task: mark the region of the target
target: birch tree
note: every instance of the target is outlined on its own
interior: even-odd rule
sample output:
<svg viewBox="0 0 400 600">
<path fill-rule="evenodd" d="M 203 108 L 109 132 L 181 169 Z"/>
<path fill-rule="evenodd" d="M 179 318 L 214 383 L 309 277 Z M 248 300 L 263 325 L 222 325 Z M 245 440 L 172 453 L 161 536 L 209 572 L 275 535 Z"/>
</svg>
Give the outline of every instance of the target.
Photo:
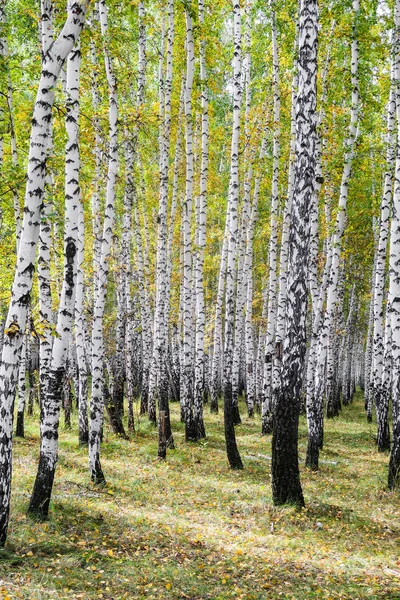
<svg viewBox="0 0 400 600">
<path fill-rule="evenodd" d="M 389 489 L 400 489 L 400 483 L 400 270 L 399 266 L 400 240 L 400 83 L 400 1 L 396 0 L 394 8 L 394 20 L 395 24 L 394 41 L 394 71 L 397 118 L 397 141 L 394 184 L 393 206 L 390 235 L 390 304 L 392 355 L 392 403 L 393 437 L 389 463 L 388 480 Z"/>
<path fill-rule="evenodd" d="M 395 93 L 392 84 L 388 106 L 387 127 L 387 151 L 380 219 L 379 232 L 379 239 L 377 247 L 373 303 L 373 317 L 374 321 L 372 369 L 373 373 L 373 387 L 368 393 L 372 392 L 376 408 L 378 431 L 377 439 L 378 451 L 390 450 L 390 439 L 388 417 L 388 398 L 382 392 L 382 377 L 384 361 L 383 303 L 387 245 L 389 230 L 389 219 L 392 196 L 393 176 L 393 169 L 395 161 L 395 138 L 394 134 L 396 103 Z"/>
<path fill-rule="evenodd" d="M 58 453 L 58 430 L 63 391 L 64 380 L 67 375 L 67 364 L 69 347 L 74 316 L 76 285 L 78 238 L 78 219 L 80 200 L 79 108 L 80 54 L 79 39 L 68 57 L 66 73 L 66 126 L 67 139 L 65 155 L 65 214 L 64 237 L 64 274 L 56 328 L 57 334 L 53 344 L 49 379 L 45 397 L 41 407 L 41 440 L 39 465 L 29 506 L 28 513 L 43 519 L 47 519 L 53 484 Z M 69 385 L 67 392 L 69 397 Z"/>
<path fill-rule="evenodd" d="M 273 358 L 276 322 L 277 300 L 276 296 L 277 288 L 277 263 L 278 241 L 278 216 L 279 186 L 280 124 L 280 100 L 278 46 L 275 9 L 272 1 L 272 34 L 273 56 L 273 77 L 274 103 L 273 148 L 272 187 L 270 223 L 269 256 L 269 277 L 267 331 L 266 333 L 264 371 L 262 413 L 262 434 L 272 433 L 273 407 L 272 382 L 273 366 Z"/>
<path fill-rule="evenodd" d="M 289 240 L 289 255 L 285 328 L 286 332 L 282 350 L 282 365 L 280 381 L 275 393 L 275 416 L 272 443 L 272 489 L 274 505 L 290 502 L 302 506 L 304 502 L 299 474 L 298 457 L 298 424 L 300 409 L 302 384 L 306 346 L 306 323 L 308 294 L 307 283 L 308 251 L 310 235 L 310 223 L 305 216 L 309 214 L 314 190 L 316 131 L 316 88 L 318 33 L 318 10 L 316 0 L 301 0 L 299 19 L 299 82 L 296 109 L 296 145 L 292 219 Z"/>
<path fill-rule="evenodd" d="M 42 69 L 33 114 L 28 164 L 24 214 L 16 269 L 7 319 L 0 371 L 0 404 L 2 408 L 0 419 L 0 546 L 4 545 L 7 533 L 10 502 L 13 413 L 17 369 L 26 321 L 27 310 L 31 293 L 37 242 L 39 233 L 41 208 L 44 191 L 46 167 L 45 163 L 48 139 L 48 125 L 51 115 L 54 99 L 54 87 L 65 60 L 79 36 L 85 20 L 87 3 L 74 2 L 69 6 L 67 19 L 59 35 L 47 52 L 42 64 Z"/>
<path fill-rule="evenodd" d="M 97 294 L 95 298 L 92 332 L 92 390 L 90 406 L 89 457 L 89 470 L 91 478 L 94 483 L 101 484 L 105 480 L 100 461 L 100 452 L 101 430 L 103 421 L 104 401 L 103 395 L 104 385 L 104 347 L 103 324 L 108 278 L 109 263 L 108 259 L 110 254 L 115 213 L 115 189 L 118 165 L 118 106 L 117 87 L 109 45 L 108 10 L 105 0 L 99 0 L 99 16 L 102 36 L 104 40 L 104 57 L 109 96 L 109 130 L 108 167 L 104 217 L 100 256 L 97 274 Z"/>
<path fill-rule="evenodd" d="M 204 24 L 204 1 L 200 0 L 198 4 L 198 20 L 201 28 L 200 53 L 201 104 L 202 113 L 201 118 L 201 157 L 200 180 L 200 190 L 196 217 L 197 221 L 197 234 L 195 270 L 196 322 L 195 356 L 194 391 L 194 416 L 196 433 L 201 437 L 205 436 L 203 416 L 203 410 L 205 371 L 204 333 L 205 329 L 204 276 L 204 259 L 206 244 L 206 222 L 207 200 L 208 172 L 209 153 L 208 146 L 209 128 L 208 105 L 208 94 L 206 60 L 206 48 Z"/>
<path fill-rule="evenodd" d="M 334 316 L 337 308 L 339 267 L 342 239 L 345 226 L 349 184 L 352 170 L 356 141 L 358 134 L 359 108 L 358 66 L 359 54 L 357 34 L 357 22 L 359 18 L 359 0 L 353 0 L 352 6 L 354 15 L 353 34 L 351 49 L 351 104 L 349 134 L 346 141 L 344 163 L 336 223 L 335 236 L 333 242 L 333 251 L 331 271 L 327 299 L 327 313 L 329 336 L 327 362 L 326 386 L 327 390 L 327 418 L 338 415 L 338 409 L 334 392 L 337 372 L 335 367 L 334 350 L 335 329 Z"/>
<path fill-rule="evenodd" d="M 233 27 L 234 45 L 233 70 L 233 118 L 231 148 L 231 158 L 229 192 L 226 215 L 228 236 L 226 259 L 225 315 L 225 334 L 223 380 L 224 404 L 224 426 L 226 447 L 229 464 L 232 469 L 242 469 L 243 465 L 237 447 L 234 423 L 234 409 L 232 391 L 232 369 L 234 346 L 235 289 L 234 291 L 238 226 L 239 172 L 239 153 L 240 117 L 242 93 L 241 86 L 241 22 L 240 3 L 235 0 L 233 6 Z M 222 254 L 221 263 L 225 259 Z M 221 264 L 220 274 L 223 272 Z"/>
</svg>

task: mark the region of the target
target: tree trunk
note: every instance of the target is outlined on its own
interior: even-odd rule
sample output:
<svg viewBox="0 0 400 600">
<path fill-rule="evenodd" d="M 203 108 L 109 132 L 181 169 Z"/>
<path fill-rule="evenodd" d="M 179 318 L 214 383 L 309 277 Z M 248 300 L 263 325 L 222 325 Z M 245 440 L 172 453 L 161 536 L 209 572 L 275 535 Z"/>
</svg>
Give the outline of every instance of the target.
<svg viewBox="0 0 400 600">
<path fill-rule="evenodd" d="M 387 126 L 387 151 L 380 219 L 379 234 L 375 271 L 375 279 L 373 303 L 374 309 L 373 356 L 372 364 L 373 376 L 373 387 L 372 391 L 375 403 L 378 429 L 377 440 L 378 450 L 382 452 L 390 450 L 390 438 L 388 418 L 388 395 L 384 394 L 382 387 L 382 378 L 384 362 L 383 310 L 383 300 L 386 264 L 386 253 L 389 230 L 390 207 L 392 198 L 393 170 L 395 159 L 395 141 L 394 131 L 395 123 L 396 101 L 394 86 L 392 82 L 388 107 Z"/>
<path fill-rule="evenodd" d="M 78 41 L 68 58 L 66 91 L 67 95 L 66 110 L 66 130 L 67 134 L 65 172 L 65 218 L 64 241 L 64 274 L 57 323 L 57 336 L 53 343 L 49 383 L 46 396 L 42 406 L 40 427 L 41 437 L 39 466 L 28 510 L 29 514 L 41 520 L 47 519 L 58 455 L 58 429 L 64 382 L 69 375 L 67 371 L 68 350 L 73 323 L 76 287 L 78 219 L 80 190 L 79 183 L 80 162 L 79 145 L 79 87 L 80 65 L 80 46 Z M 70 407 L 69 381 L 64 399 Z"/>
<path fill-rule="evenodd" d="M 37 242 L 39 233 L 41 205 L 44 192 L 45 164 L 47 149 L 48 128 L 54 100 L 54 86 L 58 78 L 61 68 L 73 45 L 78 38 L 85 20 L 86 5 L 75 2 L 69 7 L 67 20 L 59 36 L 48 51 L 44 60 L 33 114 L 28 167 L 24 214 L 20 244 L 9 312 L 6 323 L 6 332 L 0 369 L 0 403 L 2 407 L 0 418 L 0 546 L 4 545 L 6 539 L 9 513 L 11 482 L 11 462 L 14 395 L 15 397 L 16 374 L 31 291 Z"/>
<path fill-rule="evenodd" d="M 240 131 L 241 89 L 241 25 L 240 2 L 234 0 L 233 11 L 234 30 L 233 28 L 234 42 L 233 77 L 233 116 L 229 194 L 226 217 L 229 234 L 227 248 L 225 301 L 225 334 L 223 379 L 224 401 L 224 426 L 226 447 L 229 464 L 232 469 L 242 469 L 243 466 L 236 443 L 234 409 L 232 389 L 232 371 L 234 344 L 235 292 L 235 269 L 238 228 L 239 173 L 239 141 Z"/>
<path fill-rule="evenodd" d="M 358 134 L 359 108 L 358 69 L 358 53 L 357 24 L 359 17 L 359 0 L 353 0 L 354 21 L 353 26 L 353 36 L 351 50 L 351 85 L 352 89 L 351 100 L 351 110 L 349 132 L 349 136 L 346 143 L 346 149 L 344 161 L 344 167 L 342 176 L 335 234 L 333 244 L 332 266 L 327 298 L 327 308 L 329 335 L 329 340 L 327 362 L 327 418 L 338 415 L 337 404 L 335 400 L 336 378 L 334 343 L 335 337 L 335 317 L 338 301 L 338 284 L 341 243 L 345 226 L 345 222 L 348 193 L 356 142 Z"/>
<path fill-rule="evenodd" d="M 273 369 L 274 349 L 277 309 L 277 261 L 278 239 L 278 228 L 279 176 L 280 136 L 280 93 L 279 70 L 278 47 L 275 10 L 273 7 L 272 14 L 273 67 L 274 77 L 274 108 L 273 153 L 272 194 L 271 200 L 269 254 L 269 289 L 267 331 L 266 335 L 262 409 L 262 434 L 272 433 L 274 408 L 273 391 Z"/>
<path fill-rule="evenodd" d="M 195 266 L 196 327 L 195 350 L 194 397 L 194 421 L 198 439 L 206 437 L 203 416 L 203 403 L 205 394 L 204 385 L 205 380 L 204 373 L 205 354 L 204 347 L 205 319 L 204 284 L 204 261 L 206 242 L 206 222 L 207 200 L 208 168 L 208 139 L 209 133 L 208 110 L 208 93 L 205 54 L 205 37 L 203 32 L 203 38 L 200 42 L 200 60 L 201 98 L 202 114 L 201 119 L 201 158 L 200 191 L 197 214 L 197 250 Z M 200 0 L 198 6 L 198 16 L 200 25 L 204 28 L 204 0 Z"/>
<path fill-rule="evenodd" d="M 19 366 L 18 389 L 18 403 L 17 418 L 16 429 L 15 436 L 24 438 L 24 412 L 26 400 L 26 384 L 27 344 L 29 343 L 27 339 L 27 334 L 25 334 L 24 341 L 22 346 L 21 357 Z"/>
<path fill-rule="evenodd" d="M 396 96 L 397 120 L 397 152 L 395 164 L 395 169 L 392 219 L 391 223 L 390 252 L 390 303 L 393 365 L 392 376 L 392 401 L 393 435 L 392 445 L 390 454 L 388 474 L 388 483 L 389 489 L 400 489 L 400 259 L 400 156 L 399 152 L 400 142 L 400 21 L 400 0 L 396 0 L 394 10 L 395 25 L 394 46 L 394 56 L 395 66 L 394 77 L 396 84 L 395 90 Z"/>
<path fill-rule="evenodd" d="M 310 224 L 306 216 L 310 212 L 314 189 L 316 132 L 316 87 L 318 31 L 318 12 L 316 0 L 301 0 L 300 7 L 299 34 L 299 84 L 296 109 L 296 140 L 295 171 L 292 216 L 292 220 L 289 239 L 289 252 L 285 330 L 285 337 L 282 350 L 282 365 L 280 383 L 276 390 L 274 425 L 272 443 L 272 492 L 275 505 L 290 503 L 302 506 L 304 502 L 299 473 L 298 456 L 298 425 L 301 402 L 301 395 L 306 345 L 306 326 L 308 291 L 308 251 L 310 236 Z"/>
<path fill-rule="evenodd" d="M 115 213 L 115 192 L 118 164 L 118 109 L 117 86 L 109 48 L 108 13 L 105 0 L 99 0 L 99 11 L 101 30 L 104 41 L 104 56 L 106 73 L 109 92 L 109 131 L 108 170 L 105 209 L 100 257 L 97 275 L 97 292 L 95 300 L 92 330 L 92 392 L 90 406 L 89 459 L 89 470 L 92 481 L 98 484 L 103 484 L 105 480 L 100 461 L 100 446 L 103 421 L 104 401 L 104 348 L 103 325 L 107 287 L 109 265 L 108 260 L 110 254 Z"/>
</svg>

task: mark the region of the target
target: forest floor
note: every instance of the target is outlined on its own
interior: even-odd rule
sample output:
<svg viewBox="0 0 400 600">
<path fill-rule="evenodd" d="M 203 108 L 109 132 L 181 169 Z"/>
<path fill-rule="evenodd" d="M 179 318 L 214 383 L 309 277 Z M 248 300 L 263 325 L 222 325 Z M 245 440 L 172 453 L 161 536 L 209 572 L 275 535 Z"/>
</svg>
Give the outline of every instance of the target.
<svg viewBox="0 0 400 600">
<path fill-rule="evenodd" d="M 15 439 L 12 513 L 6 550 L 0 552 L 0 598 L 23 598 L 32 600 L 60 598 L 104 599 L 223 600 L 230 598 L 252 600 L 283 598 L 294 599 L 352 599 L 367 598 L 400 599 L 400 495 L 386 490 L 388 455 L 378 453 L 374 444 L 375 425 L 366 423 L 361 394 L 357 394 L 355 402 L 343 410 L 340 418 L 326 422 L 325 446 L 321 458 L 320 472 L 312 473 L 302 466 L 300 471 L 307 508 L 297 511 L 294 507 L 274 508 L 271 501 L 270 476 L 270 437 L 261 437 L 259 417 L 251 421 L 243 414 L 243 424 L 237 428 L 238 442 L 245 468 L 242 472 L 231 472 L 227 466 L 223 436 L 222 415 L 211 415 L 205 406 L 207 439 L 197 445 L 185 443 L 183 426 L 178 421 L 178 406 L 172 405 L 172 420 L 177 450 L 169 451 L 166 463 L 157 461 L 157 433 L 143 417 L 136 422 L 137 431 L 130 441 L 118 439 L 106 430 L 102 453 L 102 463 L 108 486 L 98 489 L 88 483 L 86 450 L 77 446 L 76 421 L 72 431 L 60 431 L 60 451 L 50 520 L 43 524 L 33 522 L 25 516 L 38 458 L 38 417 L 28 419 L 26 440 Z M 306 423 L 302 416 L 300 431 L 300 455 L 303 466 L 306 446 Z"/>
</svg>

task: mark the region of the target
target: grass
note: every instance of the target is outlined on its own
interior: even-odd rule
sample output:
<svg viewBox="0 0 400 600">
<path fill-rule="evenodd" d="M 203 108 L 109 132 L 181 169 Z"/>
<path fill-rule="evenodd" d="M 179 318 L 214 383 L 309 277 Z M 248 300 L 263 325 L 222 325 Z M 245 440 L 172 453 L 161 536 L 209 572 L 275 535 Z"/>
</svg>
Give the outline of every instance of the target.
<svg viewBox="0 0 400 600">
<path fill-rule="evenodd" d="M 361 395 L 357 394 L 355 401 L 338 419 L 326 422 L 325 444 L 320 472 L 312 473 L 301 466 L 302 483 L 306 502 L 306 509 L 272 506 L 270 484 L 270 437 L 261 438 L 259 418 L 251 420 L 244 416 L 242 425 L 237 428 L 238 442 L 245 468 L 242 472 L 230 472 L 226 462 L 221 415 L 211 415 L 205 406 L 207 439 L 198 445 L 186 444 L 177 406 L 173 405 L 173 426 L 177 450 L 168 452 L 167 462 L 156 461 L 157 434 L 144 419 L 137 423 L 137 432 L 129 441 L 118 439 L 106 430 L 102 453 L 102 465 L 107 478 L 107 487 L 98 489 L 88 483 L 86 450 L 77 446 L 76 422 L 72 432 L 61 431 L 59 459 L 50 520 L 43 524 L 33 522 L 24 515 L 35 476 L 38 453 L 37 417 L 28 421 L 26 440 L 15 439 L 12 510 L 7 547 L 0 555 L 0 598 L 50 599 L 57 598 L 109 599 L 224 600 L 230 598 L 252 600 L 283 598 L 294 599 L 352 599 L 367 598 L 400 599 L 400 495 L 386 489 L 388 456 L 377 453 L 374 441 L 375 426 L 366 423 Z M 302 417 L 300 429 L 300 454 L 303 465 L 306 446 L 306 423 Z"/>
</svg>

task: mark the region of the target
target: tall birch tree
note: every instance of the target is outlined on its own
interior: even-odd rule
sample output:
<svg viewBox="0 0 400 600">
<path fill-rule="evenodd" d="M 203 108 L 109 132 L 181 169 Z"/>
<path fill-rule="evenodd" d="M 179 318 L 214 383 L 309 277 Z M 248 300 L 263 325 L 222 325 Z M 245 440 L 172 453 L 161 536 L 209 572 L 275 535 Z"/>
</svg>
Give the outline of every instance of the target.
<svg viewBox="0 0 400 600">
<path fill-rule="evenodd" d="M 105 0 L 100 0 L 98 4 L 101 31 L 104 42 L 104 57 L 109 96 L 109 128 L 108 167 L 104 217 L 101 244 L 100 257 L 97 274 L 97 293 L 95 298 L 92 331 L 92 391 L 90 403 L 89 458 L 89 470 L 92 481 L 99 484 L 104 482 L 105 478 L 100 463 L 100 446 L 104 407 L 104 346 L 103 323 L 108 279 L 109 263 L 115 214 L 115 191 L 118 163 L 118 105 L 117 86 L 109 44 L 108 9 Z"/>
<path fill-rule="evenodd" d="M 308 251 L 310 236 L 310 224 L 307 218 L 311 208 L 315 182 L 316 110 L 317 51 L 318 45 L 318 6 L 316 0 L 301 0 L 299 19 L 299 56 L 298 60 L 299 80 L 296 108 L 296 149 L 292 217 L 289 241 L 289 253 L 285 328 L 286 332 L 282 350 L 282 365 L 280 381 L 275 393 L 276 404 L 272 445 L 272 491 L 274 504 L 278 505 L 290 502 L 299 505 L 305 504 L 300 481 L 298 459 L 298 427 L 306 345 L 306 326 L 308 291 Z"/>
<path fill-rule="evenodd" d="M 68 17 L 58 37 L 47 51 L 42 63 L 42 69 L 33 114 L 28 164 L 24 214 L 17 262 L 6 326 L 0 371 L 0 546 L 4 545 L 7 533 L 10 503 L 13 414 L 17 369 L 32 286 L 37 242 L 39 234 L 41 208 L 45 182 L 48 135 L 48 124 L 51 119 L 51 114 L 54 101 L 54 86 L 60 74 L 61 69 L 68 55 L 79 36 L 85 21 L 87 3 L 73 2 L 68 8 Z"/>
</svg>

